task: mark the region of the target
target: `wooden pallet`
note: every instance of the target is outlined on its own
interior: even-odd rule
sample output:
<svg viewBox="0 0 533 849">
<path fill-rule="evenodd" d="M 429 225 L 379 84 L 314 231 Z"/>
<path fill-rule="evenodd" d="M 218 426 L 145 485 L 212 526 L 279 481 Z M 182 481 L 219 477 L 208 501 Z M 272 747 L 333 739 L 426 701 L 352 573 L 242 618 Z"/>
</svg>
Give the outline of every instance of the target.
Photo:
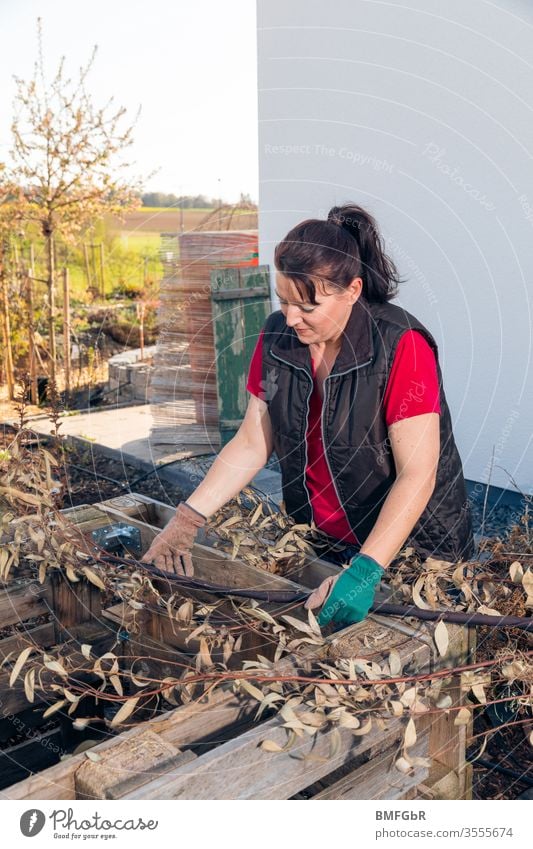
<svg viewBox="0 0 533 849">
<path fill-rule="evenodd" d="M 290 751 L 272 754 L 258 746 L 265 738 L 283 745 L 287 739 L 281 718 L 273 716 L 254 722 L 258 704 L 252 697 L 235 693 L 230 685 L 218 687 L 209 698 L 179 706 L 104 741 L 90 749 L 102 759 L 90 763 L 84 754 L 75 755 L 7 788 L 2 795 L 11 799 L 127 798 L 132 799 L 332 799 L 471 798 L 471 768 L 465 762 L 466 740 L 470 732 L 468 726 L 453 726 L 454 712 L 417 716 L 418 740 L 413 754 L 431 758 L 431 768 L 419 767 L 410 775 L 401 774 L 394 766 L 406 724 L 403 718 L 377 722 L 366 736 L 355 737 L 350 730 L 324 731 L 311 737 L 299 738 Z M 309 646 L 308 651 L 282 658 L 275 666 L 277 674 L 302 672 L 311 658 L 369 657 L 386 658 L 393 647 L 399 652 L 406 674 L 433 670 L 444 665 L 437 656 L 430 622 L 414 626 L 403 620 L 373 615 L 363 621 L 331 636 L 324 647 Z M 133 616 L 139 615 L 119 604 L 101 611 L 97 627 L 122 635 L 123 662 L 140 654 L 150 657 L 150 676 L 170 676 L 177 657 L 186 665 L 198 646 L 185 643 L 186 632 L 171 626 L 163 613 L 142 611 L 142 637 L 127 633 Z M 314 587 L 338 568 L 324 561 L 308 559 L 296 582 L 257 569 L 199 542 L 194 549 L 195 574 L 200 578 L 227 585 L 269 588 Z M 173 508 L 143 496 L 127 495 L 91 507 L 84 521 L 100 523 L 126 520 L 140 530 L 143 550 L 173 513 Z M 473 661 L 473 632 L 461 626 L 448 626 L 453 646 L 445 662 L 452 666 Z M 252 638 L 242 645 L 237 662 L 266 651 Z M 461 681 L 456 675 L 447 690 L 454 706 L 464 703 Z M 20 612 L 28 613 L 28 591 L 14 588 Z M 54 624 L 54 637 L 65 638 L 65 621 Z M 41 610 L 41 597 L 30 598 L 30 611 Z M 136 753 L 134 769 L 128 761 L 133 746 Z M 71 603 L 67 616 L 76 615 Z M 332 748 L 333 734 L 340 735 Z M 280 605 L 269 607 L 279 614 Z"/>
</svg>

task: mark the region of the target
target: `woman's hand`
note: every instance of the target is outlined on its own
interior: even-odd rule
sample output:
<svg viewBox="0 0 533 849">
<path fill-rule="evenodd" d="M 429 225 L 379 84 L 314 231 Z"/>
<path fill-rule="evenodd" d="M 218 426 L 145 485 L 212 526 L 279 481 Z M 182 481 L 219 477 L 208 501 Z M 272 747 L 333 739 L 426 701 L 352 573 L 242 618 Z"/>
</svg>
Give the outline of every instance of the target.
<svg viewBox="0 0 533 849">
<path fill-rule="evenodd" d="M 181 502 L 177 507 L 175 515 L 154 539 L 150 547 L 141 559 L 141 562 L 152 563 L 157 568 L 172 573 L 192 576 L 194 572 L 191 553 L 198 529 L 204 525 L 207 520 L 205 516 L 197 511 L 185 502 Z"/>
<path fill-rule="evenodd" d="M 340 575 L 327 577 L 308 598 L 305 604 L 305 608 L 313 610 L 323 605 L 332 590 L 333 586 L 340 576 Z"/>
<path fill-rule="evenodd" d="M 311 609 L 322 603 L 323 607 L 318 617 L 318 623 L 322 628 L 332 622 L 338 627 L 346 626 L 363 620 L 369 612 L 374 600 L 375 590 L 384 573 L 384 569 L 370 555 L 358 554 L 353 558 L 349 567 L 342 571 L 340 575 L 327 578 L 309 598 L 306 603 L 306 607 Z"/>
</svg>

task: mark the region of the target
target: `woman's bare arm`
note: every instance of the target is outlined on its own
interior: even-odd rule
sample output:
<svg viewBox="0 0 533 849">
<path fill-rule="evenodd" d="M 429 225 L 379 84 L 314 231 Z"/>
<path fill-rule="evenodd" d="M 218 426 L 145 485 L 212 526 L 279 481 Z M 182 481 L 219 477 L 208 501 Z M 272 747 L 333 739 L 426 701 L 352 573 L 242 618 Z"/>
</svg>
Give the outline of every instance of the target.
<svg viewBox="0 0 533 849">
<path fill-rule="evenodd" d="M 383 504 L 377 520 L 371 532 L 361 547 L 360 552 L 369 555 L 385 568 L 389 565 L 402 547 L 426 506 L 434 490 L 440 450 L 439 414 L 433 412 L 404 419 L 394 423 L 389 428 L 389 435 L 396 468 L 397 476 Z"/>
<path fill-rule="evenodd" d="M 242 490 L 266 464 L 273 450 L 273 445 L 271 423 L 267 403 L 251 394 L 243 422 L 235 436 L 220 451 L 204 479 L 187 499 L 188 504 L 208 518 Z"/>
</svg>

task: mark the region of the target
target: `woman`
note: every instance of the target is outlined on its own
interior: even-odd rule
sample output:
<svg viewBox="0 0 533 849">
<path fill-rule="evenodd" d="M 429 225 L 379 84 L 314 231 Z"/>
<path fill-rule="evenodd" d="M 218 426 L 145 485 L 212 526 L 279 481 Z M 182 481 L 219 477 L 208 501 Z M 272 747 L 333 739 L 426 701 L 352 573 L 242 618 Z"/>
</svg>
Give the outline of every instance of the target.
<svg viewBox="0 0 533 849">
<path fill-rule="evenodd" d="M 163 569 L 192 573 L 190 553 L 197 530 L 215 512 L 250 482 L 275 450 L 281 469 L 285 509 L 299 522 L 314 523 L 331 538 L 330 560 L 343 562 L 338 543 L 347 544 L 351 565 L 337 576 L 326 580 L 307 600 L 307 608 L 320 608 L 319 623 L 342 625 L 365 618 L 373 602 L 375 589 L 385 570 L 407 542 L 421 555 L 452 561 L 470 558 L 474 552 L 471 520 L 461 465 L 442 382 L 437 346 L 430 331 L 412 315 L 391 302 L 400 280 L 392 260 L 387 256 L 374 218 L 358 205 L 331 208 L 327 220 L 309 219 L 294 227 L 275 248 L 276 286 L 281 308 L 268 317 L 252 358 L 247 387 L 251 395 L 245 418 L 236 436 L 222 449 L 205 478 L 155 540 L 144 558 Z"/>
</svg>

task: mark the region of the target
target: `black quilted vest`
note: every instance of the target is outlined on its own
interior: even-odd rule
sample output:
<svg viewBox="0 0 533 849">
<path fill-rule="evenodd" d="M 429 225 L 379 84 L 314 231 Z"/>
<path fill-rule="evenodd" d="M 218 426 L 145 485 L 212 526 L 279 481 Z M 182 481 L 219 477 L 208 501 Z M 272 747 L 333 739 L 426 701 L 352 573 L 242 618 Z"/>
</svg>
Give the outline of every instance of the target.
<svg viewBox="0 0 533 849">
<path fill-rule="evenodd" d="M 325 381 L 322 415 L 322 436 L 326 458 L 339 499 L 352 529 L 362 544 L 375 524 L 382 504 L 397 476 L 384 415 L 383 400 L 397 345 L 403 333 L 410 329 L 421 331 L 436 355 L 440 394 L 440 455 L 434 492 L 405 545 L 411 545 L 422 555 L 452 561 L 472 557 L 475 551 L 470 510 L 467 499 L 461 461 L 454 439 L 450 414 L 443 387 L 437 345 L 432 335 L 413 315 L 393 303 L 373 304 L 360 296 L 353 307 L 342 338 L 341 348 L 331 372 Z M 300 342 L 295 331 L 287 326 L 281 310 L 269 315 L 264 327 L 263 358 L 263 396 L 267 403 L 272 424 L 274 446 L 281 468 L 285 510 L 299 522 L 312 523 L 312 511 L 305 479 L 307 456 L 306 437 L 310 398 L 313 388 L 310 347 Z M 413 383 L 413 394 L 421 393 L 424 388 Z"/>
</svg>

